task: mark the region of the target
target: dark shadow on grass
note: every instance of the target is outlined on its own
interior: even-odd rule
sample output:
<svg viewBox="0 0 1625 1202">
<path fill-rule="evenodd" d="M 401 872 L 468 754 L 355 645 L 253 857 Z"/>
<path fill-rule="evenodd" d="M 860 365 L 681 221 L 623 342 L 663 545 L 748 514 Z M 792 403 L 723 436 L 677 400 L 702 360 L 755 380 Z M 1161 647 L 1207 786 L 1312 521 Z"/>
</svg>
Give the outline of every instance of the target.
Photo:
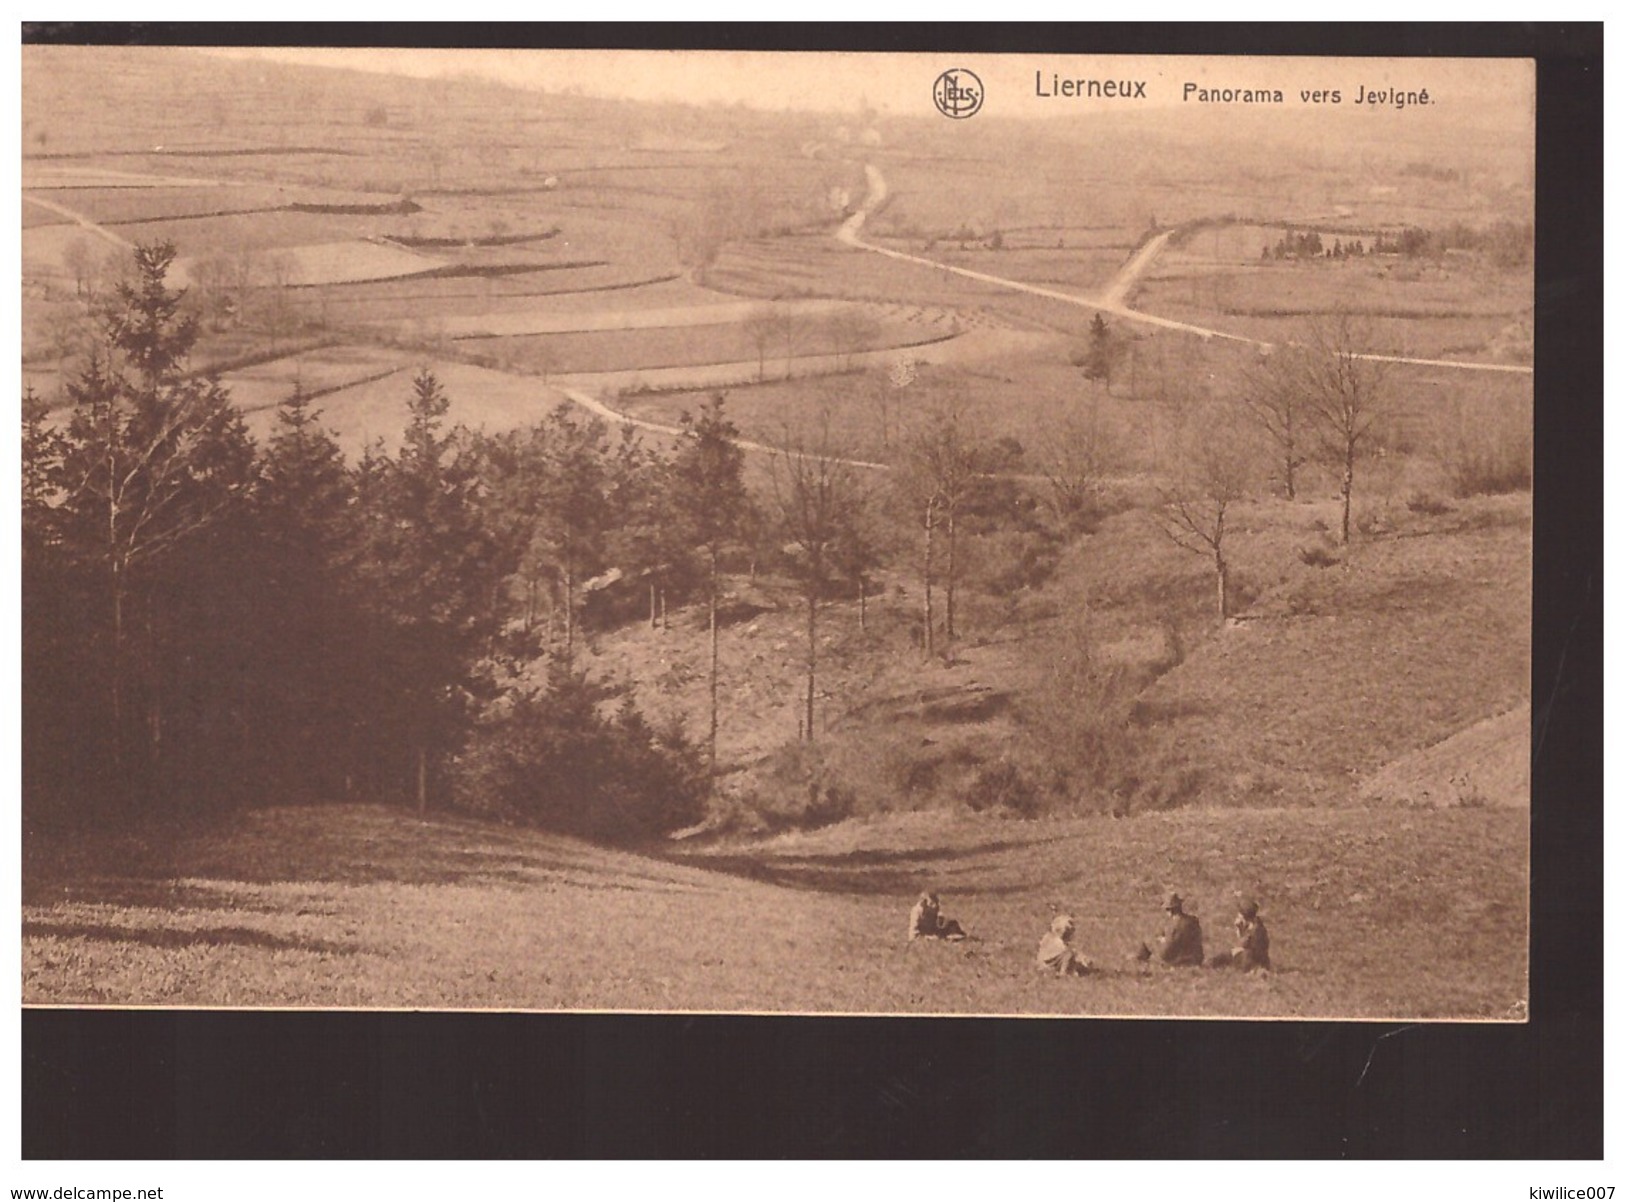
<svg viewBox="0 0 1625 1202">
<path fill-rule="evenodd" d="M 23 923 L 23 938 L 85 939 L 116 943 L 129 943 L 164 949 L 204 946 L 234 945 L 272 950 L 290 950 L 332 955 L 354 954 L 361 950 L 357 945 L 335 943 L 323 940 L 284 937 L 250 928 L 236 927 L 219 927 L 185 930 L 158 928 L 128 928 L 102 924 L 64 923 L 30 920 Z"/>
<path fill-rule="evenodd" d="M 1007 711 L 1013 701 L 1010 693 L 982 684 L 970 682 L 925 689 L 861 703 L 846 714 L 846 722 L 860 716 L 868 720 L 877 716 L 896 721 L 906 718 L 929 722 L 968 723 L 987 721 Z"/>
<path fill-rule="evenodd" d="M 204 831 L 196 841 L 173 835 L 157 855 L 145 846 L 130 852 L 122 843 L 65 863 L 36 862 L 24 868 L 23 904 L 45 908 L 65 901 L 174 911 L 197 910 L 286 914 L 304 907 L 320 914 L 323 904 L 315 899 L 286 901 L 202 884 L 178 884 L 176 878 L 256 886 L 289 885 L 298 887 L 400 885 L 528 888 L 556 884 L 659 889 L 687 884 L 661 871 L 662 860 L 642 863 L 622 850 L 583 843 L 576 847 L 499 846 L 508 837 L 519 843 L 550 838 L 538 832 L 512 832 L 483 824 L 452 820 L 421 824 L 408 818 L 402 825 L 369 822 L 332 826 L 313 824 L 310 836 L 281 827 L 246 831 Z M 455 846 L 462 839 L 482 846 Z"/>
<path fill-rule="evenodd" d="M 959 860 L 972 856 L 1025 847 L 1042 840 L 1025 840 L 1005 839 L 991 841 L 960 847 L 930 847 L 899 850 L 875 850 L 859 849 L 840 853 L 776 854 L 773 859 L 789 864 L 836 867 L 864 867 L 925 861 L 937 862 Z"/>
<path fill-rule="evenodd" d="M 1172 698 L 1168 699 L 1142 698 L 1135 701 L 1130 711 L 1130 721 L 1138 726 L 1145 727 L 1174 722 L 1180 719 L 1204 716 L 1218 712 L 1219 707 L 1211 703 L 1189 698 Z"/>
<path fill-rule="evenodd" d="M 860 866 L 843 868 L 839 863 L 782 863 L 745 855 L 707 856 L 701 866 L 714 871 L 780 887 L 817 892 L 865 895 L 892 895 L 910 902 L 921 889 L 938 887 L 941 883 L 939 869 L 922 863 L 919 867 L 864 868 Z M 1034 885 L 1024 882 L 1015 884 L 953 885 L 953 897 L 1013 894 L 1030 891 Z M 922 852 L 917 858 L 909 852 L 909 859 L 925 860 L 928 854 Z"/>
<path fill-rule="evenodd" d="M 331 908 L 315 903 L 299 905 L 278 903 L 219 889 L 147 877 L 91 877 L 58 884 L 54 890 L 40 888 L 25 890 L 24 905 L 47 906 L 64 901 L 174 911 L 221 911 L 264 914 L 332 916 Z"/>
</svg>

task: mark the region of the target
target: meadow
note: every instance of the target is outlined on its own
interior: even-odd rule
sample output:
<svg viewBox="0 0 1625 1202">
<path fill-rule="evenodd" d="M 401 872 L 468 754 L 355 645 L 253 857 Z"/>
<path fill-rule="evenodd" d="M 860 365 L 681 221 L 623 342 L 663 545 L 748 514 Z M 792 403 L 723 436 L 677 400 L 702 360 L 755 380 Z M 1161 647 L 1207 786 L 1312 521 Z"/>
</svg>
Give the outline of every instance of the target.
<svg viewBox="0 0 1625 1202">
<path fill-rule="evenodd" d="M 186 835 L 29 839 L 23 900 L 24 1004 L 342 1007 L 970 1014 L 1505 1019 L 1522 1017 L 1526 995 L 1527 862 L 1505 850 L 1521 840 L 1528 813 L 1505 810 L 1192 810 L 1121 820 L 1102 818 L 1014 823 L 970 815 L 909 815 L 763 840 L 633 854 L 552 836 L 369 805 L 258 810 Z M 1278 970 L 1268 975 L 1140 968 L 1129 955 L 1160 928 L 1159 901 L 1173 884 L 1205 923 L 1209 948 L 1222 947 L 1238 890 L 1261 898 Z M 1036 972 L 1033 949 L 1056 911 L 1075 916 L 1078 947 L 1100 965 L 1097 975 L 1061 980 Z M 960 944 L 907 943 L 907 911 L 920 888 L 935 888 L 973 938 Z"/>
</svg>

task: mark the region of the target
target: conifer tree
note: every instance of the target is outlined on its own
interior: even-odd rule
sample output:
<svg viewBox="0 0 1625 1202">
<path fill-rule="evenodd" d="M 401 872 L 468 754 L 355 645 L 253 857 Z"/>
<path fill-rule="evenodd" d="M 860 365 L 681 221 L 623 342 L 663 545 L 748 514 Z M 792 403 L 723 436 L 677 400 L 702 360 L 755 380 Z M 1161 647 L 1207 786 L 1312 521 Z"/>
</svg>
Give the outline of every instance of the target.
<svg viewBox="0 0 1625 1202">
<path fill-rule="evenodd" d="M 364 692 L 368 675 L 357 651 L 363 640 L 350 576 L 358 549 L 354 479 L 333 436 L 319 425 L 320 414 L 301 390 L 279 404 L 275 431 L 262 458 L 255 494 L 260 566 L 264 587 L 261 628 L 269 653 L 262 665 L 266 772 L 280 787 L 327 799 L 342 795 L 354 750 L 351 729 L 355 714 L 369 703 Z"/>
<path fill-rule="evenodd" d="M 382 752 L 394 762 L 382 771 L 384 785 L 407 767 L 419 810 L 427 808 L 433 770 L 439 758 L 456 744 L 477 681 L 476 664 L 495 630 L 495 592 L 501 569 L 496 544 L 479 511 L 475 452 L 462 428 L 444 429 L 450 402 L 437 378 L 426 369 L 415 376 L 403 446 L 395 457 L 373 450 L 358 469 L 365 549 L 358 569 L 379 631 L 377 674 L 392 690 L 386 698 L 389 730 L 379 732 Z"/>
<path fill-rule="evenodd" d="M 239 415 L 218 383 L 187 374 L 188 358 L 198 336 L 195 321 L 179 312 L 183 292 L 167 288 L 166 277 L 176 253 L 172 243 L 136 247 L 133 277 L 118 284 L 100 319 L 102 345 L 66 389 L 72 408 L 59 463 L 57 519 L 65 551 L 98 574 L 113 773 L 134 785 L 150 783 L 158 768 L 164 728 L 164 698 L 155 668 L 164 658 L 162 601 L 166 570 L 240 512 L 251 480 L 253 449 Z"/>
</svg>

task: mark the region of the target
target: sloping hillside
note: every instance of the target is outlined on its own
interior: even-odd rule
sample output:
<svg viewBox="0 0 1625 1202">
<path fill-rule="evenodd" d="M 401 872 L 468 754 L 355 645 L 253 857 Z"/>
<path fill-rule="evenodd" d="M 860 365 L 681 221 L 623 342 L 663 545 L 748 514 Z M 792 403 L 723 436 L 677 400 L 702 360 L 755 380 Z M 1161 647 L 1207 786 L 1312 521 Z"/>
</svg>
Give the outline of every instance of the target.
<svg viewBox="0 0 1625 1202">
<path fill-rule="evenodd" d="M 889 1012 L 1510 1017 L 1526 995 L 1526 858 L 1506 853 L 1525 837 L 1526 815 L 1506 810 L 1194 810 L 1130 817 L 1020 823 L 933 814 L 899 816 L 771 839 L 641 855 L 604 850 L 572 840 L 376 806 L 276 809 L 236 816 L 205 833 L 29 841 L 23 916 L 23 995 L 26 1004 Z M 1164 889 L 1179 888 L 1206 926 L 1209 951 L 1224 948 L 1237 895 L 1258 896 L 1271 927 L 1277 972 L 1264 978 L 1204 970 L 1148 971 L 1128 958 L 1141 939 L 1155 941 Z M 1100 963 L 1098 976 L 1060 981 L 1035 972 L 1034 948 L 1057 911 L 1076 917 L 1078 947 Z M 919 889 L 933 887 L 974 938 L 962 944 L 907 943 L 907 911 Z"/>
</svg>

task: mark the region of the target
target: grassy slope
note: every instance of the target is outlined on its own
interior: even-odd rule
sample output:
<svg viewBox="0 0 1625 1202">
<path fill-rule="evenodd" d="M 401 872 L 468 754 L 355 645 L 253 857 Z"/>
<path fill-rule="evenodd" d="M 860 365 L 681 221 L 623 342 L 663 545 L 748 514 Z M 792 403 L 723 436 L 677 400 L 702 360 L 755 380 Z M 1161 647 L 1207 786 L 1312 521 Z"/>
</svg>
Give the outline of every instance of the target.
<svg viewBox="0 0 1625 1202">
<path fill-rule="evenodd" d="M 953 666 L 926 665 L 907 639 L 921 600 L 908 556 L 869 606 L 869 631 L 860 632 L 853 600 L 832 601 L 820 619 L 819 721 L 833 778 L 855 796 L 858 813 L 952 802 L 975 767 L 1009 753 L 1030 766 L 1053 759 L 1044 739 L 1059 737 L 1065 721 L 1027 722 L 1038 709 L 1065 709 L 1065 699 L 1045 690 L 1050 666 L 1073 649 L 1066 633 L 1086 618 L 1098 652 L 1111 661 L 1152 671 L 1167 667 L 1169 631 L 1179 631 L 1184 657 L 1135 698 L 1130 734 L 1141 757 L 1134 807 L 1176 800 L 1270 806 L 1339 805 L 1384 765 L 1528 699 L 1530 584 L 1528 497 L 1463 501 L 1444 514 L 1419 516 L 1400 502 L 1371 510 L 1386 532 L 1360 536 L 1345 566 L 1307 567 L 1295 548 L 1318 546 L 1336 515 L 1334 502 L 1260 502 L 1236 513 L 1230 550 L 1241 620 L 1221 629 L 1214 620 L 1210 566 L 1161 537 L 1141 509 L 1114 516 L 1070 552 L 1049 585 L 1001 599 L 962 592 L 962 635 Z M 761 759 L 797 738 L 806 636 L 791 589 L 765 577 L 755 586 L 733 582 L 742 614 L 723 628 L 720 756 L 743 789 L 758 786 Z M 592 638 L 590 669 L 636 685 L 640 705 L 659 721 L 682 717 L 691 733 L 705 729 L 707 641 L 702 613 L 684 608 L 663 633 L 640 625 Z M 1080 795 L 1079 808 L 1096 809 L 1105 799 Z"/>
<path fill-rule="evenodd" d="M 1013 823 L 916 815 L 656 858 L 601 850 L 569 840 L 370 806 L 260 811 L 191 837 L 61 845 L 30 839 L 24 902 L 24 996 L 26 1003 L 876 1011 L 1087 1014 L 1330 1015 L 1353 1017 L 1504 1017 L 1526 994 L 1526 857 L 1506 853 L 1526 839 L 1528 814 L 1510 810 L 1189 811 L 1132 818 Z M 1177 884 L 1206 923 L 1210 951 L 1221 946 L 1235 890 L 1258 893 L 1270 922 L 1279 972 L 1267 978 L 1139 970 L 1125 955 L 1157 929 L 1160 891 Z M 1056 908 L 1076 916 L 1079 944 L 1105 971 L 1089 980 L 1046 980 L 1032 969 L 1033 948 Z M 911 896 L 926 884 L 943 889 L 945 907 L 977 936 L 965 944 L 909 947 L 903 934 Z"/>
<path fill-rule="evenodd" d="M 1359 539 L 1345 566 L 1311 568 L 1296 560 L 1293 547 L 1314 544 L 1314 523 L 1335 521 L 1334 505 L 1263 506 L 1247 514 L 1233 536 L 1237 578 L 1254 594 L 1239 623 L 1215 631 L 1143 696 L 1138 719 L 1165 747 L 1165 763 L 1204 767 L 1210 796 L 1276 803 L 1326 804 L 1344 799 L 1351 785 L 1392 758 L 1432 743 L 1528 698 L 1530 600 L 1528 498 L 1477 500 L 1439 517 L 1417 517 L 1398 505 L 1386 511 L 1394 525 L 1386 534 Z M 1167 595 L 1176 614 L 1208 588 L 1208 569 L 1196 556 L 1125 539 L 1130 513 L 1097 537 L 1092 567 L 1102 586 L 1102 621 L 1132 622 L 1148 596 Z M 1156 581 L 1160 556 L 1167 570 L 1197 573 L 1181 590 Z"/>
</svg>

